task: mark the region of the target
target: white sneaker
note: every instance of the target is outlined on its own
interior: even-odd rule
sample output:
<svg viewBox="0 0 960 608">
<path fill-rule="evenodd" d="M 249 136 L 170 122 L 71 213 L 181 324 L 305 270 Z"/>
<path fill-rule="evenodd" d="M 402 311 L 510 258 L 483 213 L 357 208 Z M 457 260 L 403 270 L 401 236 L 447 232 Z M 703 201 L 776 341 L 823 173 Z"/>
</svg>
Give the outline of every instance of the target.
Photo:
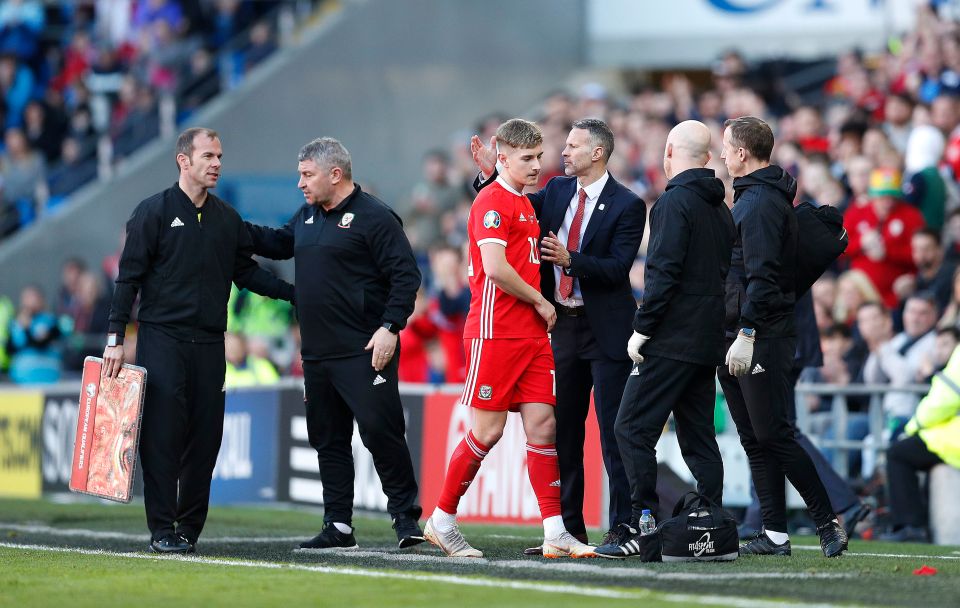
<svg viewBox="0 0 960 608">
<path fill-rule="evenodd" d="M 437 531 L 433 523 L 432 517 L 426 521 L 424 528 L 424 537 L 427 541 L 441 549 L 447 556 L 454 557 L 467 557 L 478 558 L 483 557 L 482 552 L 469 545 L 455 523 L 449 530 L 442 532 Z"/>
<path fill-rule="evenodd" d="M 551 558 L 569 557 L 576 558 L 590 558 L 597 557 L 594 547 L 581 542 L 568 532 L 564 531 L 559 537 L 551 539 L 545 539 L 542 546 L 544 558 Z"/>
</svg>

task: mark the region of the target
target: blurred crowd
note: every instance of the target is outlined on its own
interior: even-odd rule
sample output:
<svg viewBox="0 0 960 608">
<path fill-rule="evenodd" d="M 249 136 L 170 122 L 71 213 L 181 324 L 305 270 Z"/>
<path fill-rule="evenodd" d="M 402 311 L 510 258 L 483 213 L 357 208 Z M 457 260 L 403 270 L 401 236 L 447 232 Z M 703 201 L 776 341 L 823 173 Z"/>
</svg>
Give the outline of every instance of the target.
<svg viewBox="0 0 960 608">
<path fill-rule="evenodd" d="M 595 82 L 549 95 L 534 112 L 545 138 L 541 184 L 562 173 L 561 151 L 572 121 L 589 116 L 605 119 L 617 137 L 608 170 L 652 205 L 665 186 L 661 160 L 667 133 L 679 120 L 698 119 L 714 132 L 714 152 L 710 165 L 727 184 L 730 205 L 733 188 L 719 155 L 725 118 L 754 114 L 774 125 L 777 143 L 773 159 L 800 181 L 799 198 L 842 210 L 851 244 L 839 264 L 812 288 L 824 364 L 804 371 L 806 380 L 841 385 L 865 383 L 905 387 L 926 383 L 946 362 L 960 336 L 960 28 L 923 5 L 915 29 L 892 41 L 884 52 L 868 55 L 854 50 L 840 56 L 817 90 L 792 91 L 787 73 L 772 76 L 768 65 L 751 65 L 735 51 L 727 52 L 705 72 L 663 73 L 618 92 Z M 147 138 L 145 113 L 155 112 L 157 90 L 185 91 L 202 82 L 193 105 L 217 93 L 220 81 L 211 53 L 259 18 L 257 2 L 184 0 L 97 1 L 56 4 L 11 0 L 0 3 L 0 85 L 4 101 L 5 145 L 0 160 L 4 205 L 57 192 L 53 179 L 70 156 L 88 150 L 98 133 L 110 133 L 119 151 L 130 149 L 123 137 Z M 469 302 L 464 252 L 466 219 L 477 171 L 469 152 L 469 129 L 448 144 L 424 154 L 422 176 L 398 207 L 408 209 L 404 223 L 423 270 L 424 282 L 415 311 L 402 335 L 401 380 L 415 382 L 462 382 L 465 373 L 461 334 Z M 64 262 L 61 288 L 50 301 L 38 287 L 25 288 L 18 303 L 0 299 L 1 370 L 15 382 L 48 381 L 77 374 L 86 354 L 100 355 L 117 255 L 97 269 L 86 268 L 79 259 Z M 236 383 L 254 383 L 300 373 L 297 324 L 289 306 L 241 291 L 232 297 L 228 358 Z M 882 401 L 890 430 L 903 425 L 920 399 L 917 393 L 889 391 Z M 866 399 L 851 398 L 850 439 L 866 436 Z M 480 118 L 471 129 L 487 142 L 506 115 L 496 113 Z M 643 297 L 643 245 L 631 276 L 637 298 Z M 259 60 L 267 52 L 253 43 L 245 47 L 243 66 Z M 803 405 L 813 414 L 829 411 L 829 399 L 811 399 Z M 860 474 L 863 463 L 853 457 L 851 474 Z M 822 433 L 833 432 L 824 418 Z"/>
<path fill-rule="evenodd" d="M 0 239 L 26 225 L 64 200 L 66 195 L 98 176 L 98 152 L 117 164 L 160 133 L 161 98 L 173 99 L 177 121 L 183 120 L 200 105 L 238 81 L 242 75 L 276 49 L 275 18 L 280 2 L 260 2 L 253 0 L 79 0 L 68 2 L 46 2 L 39 0 L 1 0 L 0 5 L 0 189 Z"/>
<path fill-rule="evenodd" d="M 837 58 L 835 70 L 816 91 L 802 95 L 787 88 L 788 78 L 770 78 L 769 70 L 751 66 L 734 50 L 719 58 L 709 73 L 665 73 L 620 95 L 597 83 L 586 84 L 575 94 L 560 91 L 548 96 L 533 116 L 542 127 L 545 139 L 541 185 L 562 172 L 561 150 L 573 119 L 589 116 L 603 118 L 617 137 L 608 170 L 652 205 L 665 186 L 661 157 L 669 128 L 684 119 L 704 121 L 714 132 L 711 166 L 728 185 L 728 204 L 732 204 L 732 183 L 720 158 L 723 122 L 729 117 L 756 115 L 774 125 L 777 143 L 773 161 L 790 171 L 800 182 L 799 198 L 842 210 L 851 244 L 838 265 L 814 287 L 817 320 L 828 362 L 818 373 L 824 380 L 838 383 L 863 382 L 923 383 L 945 360 L 934 356 L 934 344 L 954 337 L 960 317 L 960 282 L 955 271 L 960 252 L 960 28 L 954 21 L 942 20 L 930 7 L 921 7 L 917 29 L 892 42 L 886 52 L 868 56 L 854 50 Z M 423 157 L 423 176 L 409 196 L 406 229 L 429 277 L 445 275 L 445 269 L 434 270 L 435 250 L 462 248 L 466 237 L 464 217 L 474 196 L 472 183 L 477 173 L 464 136 L 445 149 L 432 150 Z M 910 354 L 909 363 L 888 361 L 863 371 L 867 357 L 890 343 Z M 506 116 L 494 114 L 478 121 L 474 130 L 486 142 Z M 858 318 L 872 313 L 886 320 L 882 336 L 863 331 Z M 441 310 L 438 287 L 428 280 L 423 315 L 429 319 L 431 310 Z M 632 275 L 637 298 L 643 297 L 643 245 Z"/>
<path fill-rule="evenodd" d="M 712 167 L 733 192 L 719 152 L 725 118 L 756 114 L 776 127 L 775 161 L 799 178 L 799 199 L 836 206 L 844 213 L 851 244 L 840 265 L 814 287 L 817 317 L 827 361 L 816 377 L 838 384 L 888 377 L 898 383 L 923 382 L 941 362 L 932 356 L 937 332 L 945 343 L 960 320 L 960 281 L 954 272 L 960 251 L 960 26 L 921 6 L 916 29 L 891 42 L 887 51 L 869 56 L 854 50 L 841 56 L 818 90 L 801 94 L 788 88 L 788 74 L 771 77 L 768 65 L 751 66 L 735 50 L 722 55 L 707 72 L 664 73 L 617 93 L 597 82 L 550 94 L 534 112 L 545 138 L 541 185 L 563 172 L 560 153 L 573 120 L 599 116 L 611 126 L 617 140 L 608 170 L 652 205 L 665 186 L 661 157 L 668 130 L 677 122 L 691 118 L 705 122 L 714 132 Z M 4 204 L 56 191 L 49 182 L 67 146 L 88 150 L 98 133 L 111 133 L 117 142 L 131 134 L 124 124 L 142 129 L 151 121 L 136 113 L 139 103 L 155 112 L 157 90 L 185 90 L 204 82 L 194 106 L 218 92 L 221 81 L 211 54 L 257 20 L 265 9 L 248 0 L 106 0 L 49 4 L 24 0 L 0 2 L 0 86 L 4 91 L 5 146 L 0 157 Z M 463 356 L 459 337 L 469 300 L 463 250 L 475 175 L 466 129 L 448 145 L 425 152 L 421 177 L 398 207 L 408 209 L 404 222 L 425 276 L 422 294 L 403 340 L 406 381 L 457 382 L 463 378 Z M 55 344 L 54 334 L 74 343 L 64 351 L 83 351 L 74 335 L 101 330 L 99 304 L 106 303 L 116 262 L 108 260 L 98 273 L 82 268 L 78 259 L 66 262 L 57 301 L 46 303 L 36 287 L 15 308 L 10 301 L 1 305 L 8 360 L 20 350 L 8 325 L 26 329 L 28 316 L 55 313 L 57 331 L 40 341 Z M 258 329 L 245 348 L 272 362 L 279 373 L 289 373 L 297 334 L 288 313 L 283 328 Z M 866 357 L 906 331 L 911 370 L 900 372 L 901 365 L 865 366 Z M 496 113 L 480 118 L 471 130 L 487 141 L 507 115 Z M 632 275 L 636 296 L 643 297 L 643 245 Z M 253 44 L 243 47 L 244 66 L 260 60 L 267 52 Z M 864 328 L 860 316 L 884 318 L 883 329 Z M 76 371 L 76 355 L 63 358 L 64 370 Z M 241 293 L 237 312 L 258 299 Z M 916 322 L 913 309 L 925 309 Z"/>
</svg>

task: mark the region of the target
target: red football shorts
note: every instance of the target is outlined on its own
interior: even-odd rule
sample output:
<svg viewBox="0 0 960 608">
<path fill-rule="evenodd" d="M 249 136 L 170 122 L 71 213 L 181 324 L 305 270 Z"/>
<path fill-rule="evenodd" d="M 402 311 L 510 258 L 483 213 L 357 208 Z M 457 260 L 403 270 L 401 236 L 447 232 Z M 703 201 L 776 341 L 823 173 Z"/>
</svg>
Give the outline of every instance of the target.
<svg viewBox="0 0 960 608">
<path fill-rule="evenodd" d="M 555 365 L 549 339 L 545 338 L 489 339 L 474 338 L 464 340 L 467 368 L 467 374 L 464 390 L 459 402 L 475 408 L 498 411 L 518 411 L 521 403 L 535 403 L 556 404 Z"/>
</svg>

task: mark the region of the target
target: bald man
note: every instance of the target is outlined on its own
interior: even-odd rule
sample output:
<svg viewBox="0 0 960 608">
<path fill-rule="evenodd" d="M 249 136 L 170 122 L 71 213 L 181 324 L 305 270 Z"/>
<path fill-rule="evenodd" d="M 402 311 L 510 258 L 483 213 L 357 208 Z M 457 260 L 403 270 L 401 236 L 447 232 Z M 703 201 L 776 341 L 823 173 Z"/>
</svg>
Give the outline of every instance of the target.
<svg viewBox="0 0 960 608">
<path fill-rule="evenodd" d="M 686 121 L 672 128 L 664 152 L 664 173 L 669 180 L 665 192 L 656 202 L 650 214 L 651 237 L 646 262 L 644 299 L 634 317 L 633 330 L 626 349 L 634 365 L 624 391 L 615 426 L 617 442 L 631 488 L 632 520 L 617 530 L 617 541 L 597 548 L 598 556 L 622 559 L 640 552 L 638 522 L 643 509 L 658 513 L 656 445 L 671 412 L 675 417 L 678 440 L 684 458 L 696 479 L 699 491 L 719 505 L 722 499 L 723 467 L 714 429 L 715 368 L 724 362 L 724 285 L 737 232 L 726 203 L 724 186 L 711 169 L 704 168 L 710 159 L 710 130 L 698 121 Z"/>
</svg>

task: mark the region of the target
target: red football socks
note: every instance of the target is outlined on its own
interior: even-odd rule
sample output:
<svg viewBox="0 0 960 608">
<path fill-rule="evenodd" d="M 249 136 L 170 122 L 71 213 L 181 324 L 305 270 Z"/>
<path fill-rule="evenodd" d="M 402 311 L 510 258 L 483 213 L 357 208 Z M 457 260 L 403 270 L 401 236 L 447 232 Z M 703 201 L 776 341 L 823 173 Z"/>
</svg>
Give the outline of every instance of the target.
<svg viewBox="0 0 960 608">
<path fill-rule="evenodd" d="M 456 514 L 458 505 L 461 498 L 466 492 L 475 477 L 483 459 L 487 455 L 489 448 L 480 443 L 470 430 L 454 451 L 449 462 L 443 487 L 437 505 L 443 511 L 450 514 Z M 554 452 L 554 462 L 556 466 L 556 457 Z M 559 490 L 557 494 L 559 501 Z"/>
<path fill-rule="evenodd" d="M 542 519 L 561 515 L 560 498 L 560 483 L 556 444 L 538 445 L 527 443 L 527 468 L 530 481 L 538 502 Z"/>
</svg>

